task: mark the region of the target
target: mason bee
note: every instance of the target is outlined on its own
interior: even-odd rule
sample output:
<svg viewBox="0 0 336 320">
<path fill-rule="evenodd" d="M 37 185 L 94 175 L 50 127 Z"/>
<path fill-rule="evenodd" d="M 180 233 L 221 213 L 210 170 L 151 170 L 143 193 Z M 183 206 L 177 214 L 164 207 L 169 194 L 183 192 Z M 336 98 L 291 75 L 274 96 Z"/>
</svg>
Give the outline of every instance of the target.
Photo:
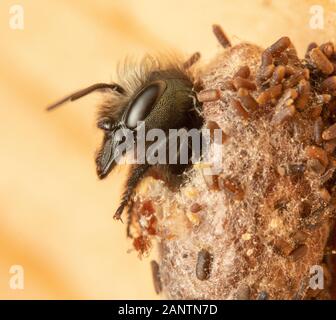
<svg viewBox="0 0 336 320">
<path fill-rule="evenodd" d="M 195 86 L 195 80 L 189 69 L 201 56 L 197 53 L 184 63 L 178 62 L 163 62 L 159 59 L 146 56 L 137 67 L 129 63 L 119 72 L 120 84 L 114 83 L 98 83 L 72 94 L 49 106 L 46 110 L 51 110 L 69 101 L 73 101 L 83 97 L 95 91 L 104 91 L 107 95 L 98 112 L 97 127 L 103 131 L 104 135 L 102 144 L 96 154 L 96 169 L 98 177 L 103 180 L 116 166 L 117 150 L 122 141 L 118 135 L 118 131 L 127 129 L 136 137 L 139 129 L 138 123 L 143 122 L 146 133 L 152 129 L 160 129 L 167 133 L 169 129 L 200 129 L 203 123 L 201 112 L 201 104 L 197 99 L 197 90 Z M 189 167 L 191 163 L 179 163 L 153 166 L 146 159 L 143 163 L 133 165 L 119 206 L 115 213 L 114 218 L 121 219 L 121 214 L 130 201 L 137 185 L 146 174 L 150 174 L 151 169 L 157 170 L 173 181 L 181 182 L 182 175 Z M 149 149 L 153 143 L 145 142 L 145 150 Z"/>
</svg>

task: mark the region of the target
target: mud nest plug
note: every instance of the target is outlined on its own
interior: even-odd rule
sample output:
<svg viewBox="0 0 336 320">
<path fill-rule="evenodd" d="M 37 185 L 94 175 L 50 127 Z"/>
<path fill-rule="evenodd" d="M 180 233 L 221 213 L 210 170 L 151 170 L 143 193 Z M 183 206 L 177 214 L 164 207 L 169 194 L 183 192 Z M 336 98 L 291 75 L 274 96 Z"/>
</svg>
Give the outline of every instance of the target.
<svg viewBox="0 0 336 320">
<path fill-rule="evenodd" d="M 150 249 L 152 241 L 158 241 L 159 259 L 151 262 L 156 292 L 173 299 L 330 299 L 330 286 L 332 281 L 333 239 L 332 234 L 336 200 L 335 186 L 336 110 L 336 51 L 332 42 L 319 45 L 311 43 L 304 58 L 299 58 L 294 46 L 288 37 L 283 37 L 265 50 L 253 44 L 243 43 L 233 46 L 219 26 L 215 25 L 212 30 L 224 48 L 211 62 L 201 68 L 197 75 L 197 99 L 201 103 L 205 129 L 221 128 L 223 136 L 221 171 L 211 175 L 205 174 L 206 164 L 195 164 L 188 172 L 186 182 L 173 189 L 162 179 L 149 174 L 140 184 L 133 199 L 131 227 L 135 248 L 142 254 Z M 311 279 L 315 272 L 322 272 L 323 287 L 312 288 Z"/>
</svg>

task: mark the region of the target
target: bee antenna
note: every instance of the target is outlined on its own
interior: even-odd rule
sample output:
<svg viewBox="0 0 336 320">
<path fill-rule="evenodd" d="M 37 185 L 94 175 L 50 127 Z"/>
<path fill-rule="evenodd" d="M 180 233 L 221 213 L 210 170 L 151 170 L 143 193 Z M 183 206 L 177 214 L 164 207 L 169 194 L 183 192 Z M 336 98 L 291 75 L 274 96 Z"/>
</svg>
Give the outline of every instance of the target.
<svg viewBox="0 0 336 320">
<path fill-rule="evenodd" d="M 104 83 L 97 83 L 81 90 L 75 92 L 65 97 L 53 104 L 47 107 L 47 111 L 53 110 L 68 101 L 73 101 L 83 97 L 97 90 L 108 89 L 110 89 L 117 92 L 121 94 L 125 94 L 125 89 L 123 88 L 119 85 L 114 83 L 110 84 Z"/>
</svg>

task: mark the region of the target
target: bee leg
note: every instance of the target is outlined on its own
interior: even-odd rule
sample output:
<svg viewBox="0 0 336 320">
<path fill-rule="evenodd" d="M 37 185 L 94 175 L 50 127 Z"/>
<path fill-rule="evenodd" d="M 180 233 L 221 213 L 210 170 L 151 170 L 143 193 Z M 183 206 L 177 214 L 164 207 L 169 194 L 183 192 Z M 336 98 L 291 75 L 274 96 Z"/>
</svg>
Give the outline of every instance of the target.
<svg viewBox="0 0 336 320">
<path fill-rule="evenodd" d="M 183 63 L 183 68 L 186 70 L 193 66 L 200 58 L 201 56 L 199 52 L 195 52 L 188 60 Z"/>
<path fill-rule="evenodd" d="M 119 206 L 114 215 L 114 219 L 121 220 L 121 216 L 124 209 L 128 204 L 135 189 L 138 183 L 139 183 L 143 176 L 149 168 L 150 167 L 148 164 L 144 164 L 138 166 L 133 169 L 127 181 L 126 185 L 126 189 L 123 194 L 121 202 Z"/>
<path fill-rule="evenodd" d="M 128 218 L 127 225 L 127 231 L 126 231 L 128 239 L 129 238 L 133 238 L 132 234 L 131 236 L 130 228 L 132 223 L 133 211 L 134 203 L 133 199 L 131 199 L 128 206 L 127 215 L 127 220 Z"/>
</svg>

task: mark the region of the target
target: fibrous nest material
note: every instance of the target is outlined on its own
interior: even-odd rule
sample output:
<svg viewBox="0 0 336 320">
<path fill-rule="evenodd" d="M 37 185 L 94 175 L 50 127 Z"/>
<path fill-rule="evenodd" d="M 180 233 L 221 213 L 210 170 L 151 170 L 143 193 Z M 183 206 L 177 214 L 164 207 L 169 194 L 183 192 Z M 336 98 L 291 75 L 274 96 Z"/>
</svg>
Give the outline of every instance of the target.
<svg viewBox="0 0 336 320">
<path fill-rule="evenodd" d="M 160 180 L 148 177 L 139 188 L 134 209 L 145 232 L 133 241 L 138 251 L 146 251 L 150 245 L 149 237 L 156 237 L 159 243 L 159 262 L 152 263 L 157 292 L 163 290 L 166 297 L 174 299 L 325 299 L 330 297 L 332 249 L 329 244 L 335 212 L 336 194 L 334 189 L 336 161 L 334 151 L 336 144 L 336 127 L 334 117 L 336 110 L 336 55 L 333 44 L 329 43 L 319 46 L 311 44 L 304 59 L 299 59 L 292 43 L 286 36 L 265 50 L 251 44 L 243 43 L 232 47 L 228 44 L 199 74 L 204 91 L 199 93 L 199 99 L 203 101 L 203 114 L 206 128 L 221 128 L 226 138 L 222 146 L 222 162 L 220 172 L 213 175 L 204 174 L 206 164 L 195 165 L 188 175 L 187 181 L 177 192 L 171 190 Z M 314 266 L 322 267 L 324 279 L 323 289 L 312 289 L 310 283 Z"/>
</svg>

